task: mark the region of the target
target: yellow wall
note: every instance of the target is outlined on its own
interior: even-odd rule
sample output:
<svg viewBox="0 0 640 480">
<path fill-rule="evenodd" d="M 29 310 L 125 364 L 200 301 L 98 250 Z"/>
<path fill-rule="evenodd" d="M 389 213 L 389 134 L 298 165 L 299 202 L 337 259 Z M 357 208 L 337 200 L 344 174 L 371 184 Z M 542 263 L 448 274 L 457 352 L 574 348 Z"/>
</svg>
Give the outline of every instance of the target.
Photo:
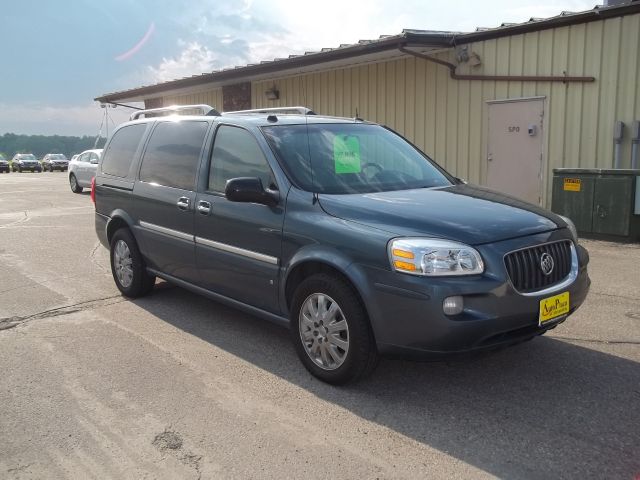
<svg viewBox="0 0 640 480">
<path fill-rule="evenodd" d="M 596 82 L 590 84 L 537 82 L 460 81 L 449 79 L 447 67 L 412 57 L 309 74 L 252 82 L 252 104 L 254 108 L 295 105 L 307 106 L 322 114 L 353 117 L 356 113 L 363 118 L 388 125 L 405 135 L 452 173 L 475 183 L 484 183 L 486 178 L 487 100 L 536 96 L 545 96 L 544 130 L 545 160 L 545 203 L 550 204 L 552 169 L 556 167 L 609 168 L 613 166 L 613 120 L 622 120 L 628 126 L 622 150 L 622 168 L 629 168 L 630 160 L 629 126 L 633 120 L 640 119 L 640 61 L 640 15 L 626 16 L 469 44 L 469 50 L 480 54 L 482 65 L 473 69 L 466 65 L 459 67 L 458 73 L 513 75 L 552 75 L 595 76 Z M 275 84 L 280 93 L 280 100 L 267 101 L 264 92 Z M 442 57 L 454 62 L 452 50 Z"/>
<path fill-rule="evenodd" d="M 221 111 L 223 107 L 222 87 L 209 90 L 197 93 L 169 96 L 163 97 L 163 106 L 178 105 L 186 105 L 203 104 L 212 106 Z"/>
</svg>

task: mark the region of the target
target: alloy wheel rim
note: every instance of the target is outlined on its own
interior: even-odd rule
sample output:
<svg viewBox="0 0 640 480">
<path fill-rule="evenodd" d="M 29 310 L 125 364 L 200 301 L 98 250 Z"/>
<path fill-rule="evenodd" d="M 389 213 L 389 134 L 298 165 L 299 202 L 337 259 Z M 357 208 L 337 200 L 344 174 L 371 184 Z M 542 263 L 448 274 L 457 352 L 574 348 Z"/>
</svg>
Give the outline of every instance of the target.
<svg viewBox="0 0 640 480">
<path fill-rule="evenodd" d="M 117 278 L 122 287 L 127 288 L 132 284 L 133 278 L 133 273 L 131 253 L 129 248 L 125 241 L 121 240 L 118 240 L 114 248 L 114 267 Z"/>
<path fill-rule="evenodd" d="M 346 318 L 337 302 L 328 295 L 321 293 L 313 293 L 306 298 L 301 307 L 299 315 L 299 328 L 301 341 L 308 356 L 316 365 L 325 370 L 335 370 L 341 366 L 346 359 L 349 349 L 349 331 Z"/>
<path fill-rule="evenodd" d="M 75 189 L 77 186 L 77 182 L 75 176 L 71 176 L 71 184 L 73 189 Z"/>
</svg>

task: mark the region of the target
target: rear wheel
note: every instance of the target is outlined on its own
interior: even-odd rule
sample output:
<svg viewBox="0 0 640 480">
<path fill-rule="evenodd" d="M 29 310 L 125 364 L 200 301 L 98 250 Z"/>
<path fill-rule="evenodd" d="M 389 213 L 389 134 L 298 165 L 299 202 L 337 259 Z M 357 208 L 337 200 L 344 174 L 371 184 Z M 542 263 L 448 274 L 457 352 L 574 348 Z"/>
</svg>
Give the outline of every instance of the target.
<svg viewBox="0 0 640 480">
<path fill-rule="evenodd" d="M 155 283 L 155 277 L 147 273 L 145 264 L 134 238 L 129 229 L 123 228 L 116 231 L 112 238 L 110 245 L 110 254 L 112 274 L 116 285 L 123 295 L 131 298 L 135 298 L 143 296 L 147 294 L 152 290 Z"/>
<path fill-rule="evenodd" d="M 76 176 L 72 173 L 69 177 L 70 187 L 73 193 L 82 193 L 83 189 L 83 187 L 79 186 Z"/>
<path fill-rule="evenodd" d="M 49 166 L 49 171 L 51 174 L 54 170 L 52 166 Z"/>
<path fill-rule="evenodd" d="M 292 340 L 300 359 L 309 372 L 323 381 L 333 384 L 344 384 L 366 377 L 376 368 L 378 355 L 374 337 L 364 308 L 354 288 L 339 276 L 328 274 L 315 274 L 305 279 L 295 291 L 292 302 L 290 320 Z"/>
</svg>

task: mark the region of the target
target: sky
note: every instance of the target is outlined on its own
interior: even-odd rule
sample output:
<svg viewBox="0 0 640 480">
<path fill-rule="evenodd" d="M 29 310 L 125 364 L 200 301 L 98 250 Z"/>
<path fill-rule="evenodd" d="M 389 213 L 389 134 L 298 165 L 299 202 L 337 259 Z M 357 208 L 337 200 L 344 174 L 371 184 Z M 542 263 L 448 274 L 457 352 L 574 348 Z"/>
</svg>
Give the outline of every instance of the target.
<svg viewBox="0 0 640 480">
<path fill-rule="evenodd" d="M 595 2 L 582 0 L 462 0 L 435 1 L 425 0 L 144 0 L 4 0 L 0 13 L 3 29 L 0 47 L 0 133 L 79 135 L 97 135 L 102 123 L 102 134 L 107 133 L 104 124 L 104 110 L 92 99 L 101 94 L 155 83 L 232 66 L 276 58 L 400 32 L 405 28 L 459 31 L 473 31 L 477 27 L 495 27 L 504 22 L 521 22 L 533 17 L 551 17 L 563 11 L 580 11 L 594 8 Z M 108 109 L 110 131 L 114 125 L 126 120 L 131 110 L 118 107 Z"/>
</svg>

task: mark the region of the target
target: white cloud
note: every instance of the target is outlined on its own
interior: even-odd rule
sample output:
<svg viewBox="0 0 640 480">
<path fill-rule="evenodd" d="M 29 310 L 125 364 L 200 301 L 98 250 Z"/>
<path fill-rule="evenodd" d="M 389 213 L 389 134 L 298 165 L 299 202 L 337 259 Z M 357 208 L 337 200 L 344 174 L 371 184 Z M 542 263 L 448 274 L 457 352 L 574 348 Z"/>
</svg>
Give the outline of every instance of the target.
<svg viewBox="0 0 640 480">
<path fill-rule="evenodd" d="M 163 58 L 162 62 L 156 67 L 148 66 L 148 72 L 153 79 L 159 82 L 165 81 L 210 71 L 213 69 L 216 61 L 216 56 L 209 48 L 196 41 L 186 43 L 180 42 L 184 47 L 180 54 L 174 58 Z"/>
<path fill-rule="evenodd" d="M 48 105 L 35 103 L 18 105 L 10 104 L 0 104 L 0 134 L 8 133 L 25 134 L 60 135 L 97 135 L 104 116 L 104 109 L 100 108 L 99 104 L 93 102 L 80 105 Z M 109 133 L 117 125 L 127 120 L 132 110 L 121 107 L 108 109 L 110 119 L 108 127 Z M 103 123 L 102 136 L 106 135 L 107 129 Z"/>
</svg>

